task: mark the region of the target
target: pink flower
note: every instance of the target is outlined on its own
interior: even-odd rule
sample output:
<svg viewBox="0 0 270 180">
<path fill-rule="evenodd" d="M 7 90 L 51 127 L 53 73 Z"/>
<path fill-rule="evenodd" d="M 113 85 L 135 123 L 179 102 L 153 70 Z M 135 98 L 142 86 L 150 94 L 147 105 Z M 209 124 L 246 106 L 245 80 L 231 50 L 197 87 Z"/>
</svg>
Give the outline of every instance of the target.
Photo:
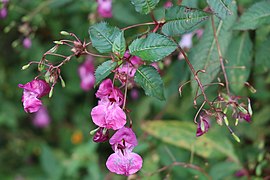
<svg viewBox="0 0 270 180">
<path fill-rule="evenodd" d="M 97 126 L 102 127 L 107 129 L 111 129 L 116 130 L 122 128 L 126 123 L 126 115 L 124 111 L 120 108 L 116 102 L 111 102 L 107 99 L 102 99 L 101 101 L 100 99 L 98 106 L 94 107 L 91 112 L 91 114 L 93 121 Z"/>
<path fill-rule="evenodd" d="M 197 137 L 202 135 L 208 132 L 209 128 L 210 128 L 209 121 L 209 116 L 207 114 L 203 113 L 204 114 L 201 114 L 199 118 L 200 118 L 200 122 L 199 120 L 196 134 Z"/>
<path fill-rule="evenodd" d="M 163 6 L 165 7 L 163 8 L 168 8 L 173 6 L 173 3 L 169 0 L 165 2 Z"/>
<path fill-rule="evenodd" d="M 27 113 L 31 113 L 36 112 L 39 110 L 42 104 L 41 100 L 37 99 L 47 95 L 50 91 L 50 87 L 48 83 L 47 83 L 43 80 L 36 79 L 24 85 L 23 84 L 19 84 L 18 87 L 25 89 L 24 90 L 22 98 L 24 109 Z"/>
<path fill-rule="evenodd" d="M 137 145 L 137 140 L 135 135 L 131 128 L 128 128 L 124 127 L 120 129 L 112 136 L 110 140 L 110 144 L 111 144 L 114 151 L 115 152 L 111 155 L 110 155 L 106 163 L 107 168 L 112 172 L 123 175 L 128 176 L 135 173 L 141 169 L 143 161 L 141 157 L 137 154 L 132 152 L 133 148 Z"/>
<path fill-rule="evenodd" d="M 193 33 L 186 33 L 188 34 L 184 34 L 181 39 L 179 43 L 179 45 L 182 47 L 180 48 L 185 48 L 190 49 L 192 46 L 192 41 Z"/>
<path fill-rule="evenodd" d="M 6 7 L 4 7 L 0 9 L 0 19 L 2 19 L 6 18 L 6 17 L 8 13 L 8 11 Z"/>
<path fill-rule="evenodd" d="M 41 106 L 39 110 L 34 114 L 33 122 L 34 123 L 32 124 L 38 128 L 42 128 L 47 127 L 50 123 L 51 120 L 48 113 L 47 109 L 43 106 Z"/>
<path fill-rule="evenodd" d="M 98 90 L 96 94 L 96 97 L 102 99 L 108 99 L 112 102 L 116 102 L 120 107 L 123 103 L 123 100 L 124 98 L 122 93 L 119 88 L 113 86 L 111 79 L 105 79 L 100 85 Z"/>
<path fill-rule="evenodd" d="M 97 0 L 98 5 L 97 9 L 100 16 L 106 18 L 111 18 L 112 16 L 112 0 Z"/>
<path fill-rule="evenodd" d="M 80 67 L 79 67 L 78 71 L 81 81 L 81 85 L 80 83 L 81 88 L 85 91 L 89 91 L 90 89 L 94 87 L 95 81 L 94 70 L 94 66 L 93 62 L 92 57 L 88 57 Z"/>
<path fill-rule="evenodd" d="M 31 48 L 32 44 L 32 42 L 30 38 L 29 37 L 25 37 L 27 38 L 24 38 L 23 43 L 23 47 L 27 49 Z"/>
</svg>

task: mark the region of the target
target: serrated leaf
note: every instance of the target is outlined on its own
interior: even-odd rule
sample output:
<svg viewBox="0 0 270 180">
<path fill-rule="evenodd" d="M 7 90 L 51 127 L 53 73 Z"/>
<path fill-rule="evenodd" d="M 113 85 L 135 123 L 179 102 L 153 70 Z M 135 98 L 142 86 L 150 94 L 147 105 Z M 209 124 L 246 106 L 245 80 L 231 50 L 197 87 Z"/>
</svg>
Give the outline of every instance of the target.
<svg viewBox="0 0 270 180">
<path fill-rule="evenodd" d="M 159 0 L 131 0 L 131 3 L 135 6 L 135 10 L 140 13 L 143 14 L 147 14 L 151 12 L 155 7 L 158 4 Z"/>
<path fill-rule="evenodd" d="M 256 69 L 260 69 L 260 73 L 262 73 L 268 71 L 270 68 L 270 59 L 269 61 L 270 53 L 270 35 L 267 39 L 256 47 L 256 52 L 255 61 Z"/>
<path fill-rule="evenodd" d="M 190 122 L 176 121 L 159 121 L 157 120 L 153 122 L 149 121 L 142 124 L 142 129 L 149 134 L 157 138 L 166 143 L 172 144 L 173 145 L 190 151 L 194 150 L 194 153 L 202 157 L 207 158 L 219 158 L 228 157 L 235 162 L 239 163 L 239 161 L 234 151 L 234 149 L 230 141 L 219 131 L 213 131 L 215 130 L 210 131 L 206 134 L 198 138 L 196 136 L 196 125 Z"/>
<path fill-rule="evenodd" d="M 130 54 L 137 56 L 141 58 L 146 61 L 150 61 L 152 62 L 160 60 L 169 55 L 177 48 L 177 44 L 168 38 L 166 36 L 154 33 L 150 33 L 146 38 L 142 38 L 134 40 L 129 47 Z"/>
<path fill-rule="evenodd" d="M 255 29 L 265 24 L 270 24 L 270 1 L 268 0 L 266 1 L 262 1 L 257 3 L 253 5 L 245 12 L 243 14 L 240 18 L 239 22 L 236 23 L 234 29 L 238 30 L 242 30 Z"/>
<path fill-rule="evenodd" d="M 227 66 L 226 70 L 230 84 L 230 88 L 236 93 L 240 91 L 243 87 L 249 76 L 250 72 L 251 63 L 252 55 L 252 43 L 247 32 L 245 32 L 240 36 L 236 38 L 234 38 L 230 45 L 228 49 L 227 57 L 228 63 L 225 65 Z M 240 66 L 246 67 L 244 68 L 240 68 Z"/>
<path fill-rule="evenodd" d="M 117 64 L 117 62 L 113 62 L 112 60 L 109 60 L 105 62 L 98 66 L 95 72 L 95 87 L 98 84 L 104 79 L 111 74 L 112 70 L 114 70 L 116 68 Z"/>
<path fill-rule="evenodd" d="M 144 90 L 146 95 L 155 97 L 160 100 L 165 100 L 164 93 L 164 88 L 163 81 L 160 76 L 156 69 L 152 66 L 146 65 L 141 65 L 136 71 L 134 79 L 136 83 L 140 85 Z"/>
<path fill-rule="evenodd" d="M 89 33 L 90 37 L 93 47 L 94 47 L 101 53 L 105 53 L 112 52 L 112 49 L 113 43 L 115 39 L 118 35 L 120 33 L 120 29 L 116 27 L 113 27 L 109 25 L 105 22 L 102 22 L 89 27 Z"/>
<path fill-rule="evenodd" d="M 234 0 L 207 0 L 207 2 L 211 9 L 215 14 L 218 17 L 223 20 L 224 19 L 229 15 L 232 15 L 232 11 L 230 9 L 231 4 L 232 6 L 232 1 Z"/>
<path fill-rule="evenodd" d="M 165 10 L 165 19 L 166 23 L 162 26 L 162 32 L 167 35 L 170 36 L 174 36 L 186 33 L 191 31 L 195 29 L 202 22 L 208 19 L 210 14 L 200 10 L 183 6 L 176 6 Z"/>
<path fill-rule="evenodd" d="M 211 22 L 209 21 L 207 25 L 202 38 L 197 45 L 192 48 L 190 54 L 190 60 L 196 71 L 204 69 L 206 73 L 198 73 L 198 76 L 202 84 L 204 85 L 210 84 L 213 81 L 220 70 L 220 64 L 218 52 L 213 33 Z M 214 17 L 214 23 L 216 27 L 216 32 L 220 46 L 222 55 L 224 56 L 226 52 L 231 39 L 232 39 L 232 32 L 231 28 L 234 23 L 236 19 L 236 5 L 234 1 L 232 8 L 233 15 L 228 17 L 224 21 Z M 192 88 L 193 92 L 196 92 L 198 85 L 196 81 L 192 81 Z M 193 74 L 191 78 L 193 80 Z M 205 86 L 206 90 L 207 86 Z"/>
<path fill-rule="evenodd" d="M 122 30 L 122 33 L 121 31 L 115 39 L 113 43 L 112 50 L 115 54 L 119 55 L 120 59 L 121 58 L 123 57 L 126 50 L 126 42 L 124 37 L 124 33 Z"/>
</svg>

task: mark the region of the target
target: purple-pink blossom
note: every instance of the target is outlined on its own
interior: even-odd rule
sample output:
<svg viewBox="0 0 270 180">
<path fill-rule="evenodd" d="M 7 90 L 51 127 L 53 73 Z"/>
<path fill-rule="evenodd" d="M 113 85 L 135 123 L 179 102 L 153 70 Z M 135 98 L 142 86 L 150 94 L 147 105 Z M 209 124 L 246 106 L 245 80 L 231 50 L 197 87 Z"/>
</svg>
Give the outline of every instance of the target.
<svg viewBox="0 0 270 180">
<path fill-rule="evenodd" d="M 105 79 L 100 85 L 98 90 L 96 94 L 96 97 L 100 99 L 97 106 L 92 109 L 91 114 L 92 119 L 94 123 L 98 126 L 103 128 L 116 130 L 122 128 L 126 123 L 126 115 L 122 108 L 120 107 L 123 103 L 124 96 L 123 95 L 119 88 L 113 86 L 113 82 L 109 79 Z"/>
<path fill-rule="evenodd" d="M 80 85 L 81 87 L 84 91 L 88 91 L 94 87 L 95 82 L 94 69 L 93 58 L 90 56 L 88 56 L 84 63 L 79 66 L 78 71 L 81 81 Z"/>
<path fill-rule="evenodd" d="M 97 126 L 102 127 L 107 129 L 111 129 L 116 130 L 122 128 L 126 123 L 126 115 L 124 111 L 114 102 L 111 102 L 107 99 L 102 99 L 101 101 L 100 99 L 98 106 L 94 107 L 91 112 L 91 114 L 93 121 Z"/>
<path fill-rule="evenodd" d="M 38 99 L 48 94 L 49 93 L 51 88 L 50 87 L 48 83 L 43 80 L 36 79 L 32 81 L 25 84 L 26 85 L 20 84 L 17 86 L 23 89 L 24 89 L 22 99 L 24 109 L 27 113 L 31 113 L 36 112 L 39 110 L 42 105 L 42 103 L 40 99 Z"/>
<path fill-rule="evenodd" d="M 210 128 L 209 121 L 210 120 L 208 115 L 204 113 L 200 115 L 199 118 L 199 122 L 197 124 L 197 130 L 196 135 L 197 137 L 202 135 L 208 132 L 209 128 Z"/>
<path fill-rule="evenodd" d="M 39 110 L 34 114 L 33 120 L 32 122 L 35 127 L 40 128 L 44 128 L 48 126 L 50 124 L 51 120 L 47 110 L 44 106 L 41 106 Z"/>
<path fill-rule="evenodd" d="M 131 128 L 122 127 L 122 128 L 117 131 L 111 138 L 109 142 L 112 146 L 114 153 L 109 156 L 106 163 L 107 168 L 112 172 L 123 175 L 128 176 L 135 173 L 141 169 L 143 161 L 140 155 L 136 154 L 137 153 L 132 152 L 133 148 L 137 145 L 137 141 L 136 136 L 132 130 Z"/>
<path fill-rule="evenodd" d="M 6 17 L 8 13 L 8 11 L 6 7 L 4 7 L 0 9 L 0 19 L 2 19 L 6 18 Z"/>
<path fill-rule="evenodd" d="M 112 16 L 112 0 L 97 0 L 98 5 L 97 9 L 98 13 L 101 17 L 107 18 L 111 18 Z"/>
<path fill-rule="evenodd" d="M 30 38 L 29 37 L 25 37 L 23 40 L 23 47 L 27 49 L 31 48 L 32 44 L 32 42 Z"/>
</svg>

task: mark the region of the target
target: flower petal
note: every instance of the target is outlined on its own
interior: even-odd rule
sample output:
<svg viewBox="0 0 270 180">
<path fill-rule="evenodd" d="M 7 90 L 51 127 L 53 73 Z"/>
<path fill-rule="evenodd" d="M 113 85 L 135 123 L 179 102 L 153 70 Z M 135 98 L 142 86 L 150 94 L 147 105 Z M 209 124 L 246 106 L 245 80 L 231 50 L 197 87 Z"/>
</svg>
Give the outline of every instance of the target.
<svg viewBox="0 0 270 180">
<path fill-rule="evenodd" d="M 142 167 L 143 160 L 142 159 L 138 154 L 132 152 L 126 153 L 124 156 L 120 150 L 119 152 L 111 154 L 108 159 L 106 165 L 109 170 L 114 173 L 123 175 L 128 176 L 135 173 L 141 169 Z"/>
</svg>

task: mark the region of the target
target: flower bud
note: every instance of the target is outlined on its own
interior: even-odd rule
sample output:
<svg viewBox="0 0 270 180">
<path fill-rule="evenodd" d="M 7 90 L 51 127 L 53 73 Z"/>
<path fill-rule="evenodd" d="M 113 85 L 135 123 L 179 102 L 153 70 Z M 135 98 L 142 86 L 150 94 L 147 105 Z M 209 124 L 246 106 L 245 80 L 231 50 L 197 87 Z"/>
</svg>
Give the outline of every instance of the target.
<svg viewBox="0 0 270 180">
<path fill-rule="evenodd" d="M 234 133 L 232 133 L 233 138 L 239 143 L 240 143 L 240 138 Z"/>
<path fill-rule="evenodd" d="M 22 68 L 20 69 L 24 70 L 28 68 L 29 68 L 30 64 L 29 64 L 22 66 Z"/>
<path fill-rule="evenodd" d="M 53 41 L 53 43 L 60 45 L 62 45 L 64 43 L 60 41 Z"/>
<path fill-rule="evenodd" d="M 49 98 L 51 98 L 53 94 L 53 87 L 51 87 L 51 89 L 49 93 Z"/>
<path fill-rule="evenodd" d="M 104 142 L 108 140 L 109 138 L 109 131 L 105 128 L 101 128 L 103 127 L 99 128 L 95 135 L 94 134 L 93 141 L 96 142 Z"/>
<path fill-rule="evenodd" d="M 65 31 L 61 31 L 60 34 L 66 36 L 70 35 L 71 34 Z"/>
</svg>

